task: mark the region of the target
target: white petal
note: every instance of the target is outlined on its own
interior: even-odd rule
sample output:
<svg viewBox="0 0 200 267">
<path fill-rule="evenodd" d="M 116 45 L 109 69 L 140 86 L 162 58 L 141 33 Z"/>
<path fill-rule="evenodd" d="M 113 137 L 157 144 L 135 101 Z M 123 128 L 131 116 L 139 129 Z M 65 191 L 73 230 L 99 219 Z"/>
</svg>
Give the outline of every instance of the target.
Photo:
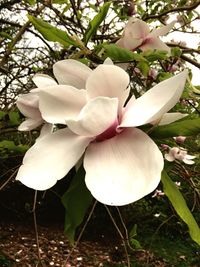
<svg viewBox="0 0 200 267">
<path fill-rule="evenodd" d="M 171 153 L 168 153 L 164 155 L 164 157 L 167 161 L 172 162 L 176 159 L 175 158 Z"/>
<path fill-rule="evenodd" d="M 36 128 L 42 124 L 44 122 L 42 118 L 35 119 L 29 118 L 26 119 L 20 124 L 18 128 L 19 131 L 31 131 L 31 130 Z"/>
<path fill-rule="evenodd" d="M 86 136 L 96 136 L 102 133 L 110 127 L 117 119 L 118 102 L 117 98 L 98 97 L 91 100 L 84 106 L 76 120 L 67 120 L 66 123 L 69 128 L 74 132 L 79 135 Z"/>
<path fill-rule="evenodd" d="M 191 165 L 195 163 L 193 160 L 190 160 L 186 158 L 184 158 L 183 161 L 185 164 Z"/>
<path fill-rule="evenodd" d="M 124 98 L 122 101 L 121 99 L 129 84 L 129 75 L 123 70 L 119 67 L 112 65 L 99 65 L 92 73 L 88 79 L 86 85 L 87 92 L 88 96 L 89 99 L 94 98 L 98 96 L 104 96 L 108 97 L 113 98 L 117 97 L 119 100 L 119 106 L 123 106 L 124 102 Z"/>
<path fill-rule="evenodd" d="M 84 89 L 86 81 L 90 74 L 91 74 L 92 70 L 84 64 L 78 61 L 72 59 L 68 59 L 66 60 L 58 61 L 58 62 L 54 64 L 53 69 L 54 74 L 59 84 L 64 84 L 73 86 L 77 88 Z"/>
<path fill-rule="evenodd" d="M 140 97 L 135 100 L 131 98 L 128 103 L 122 119 L 121 127 L 133 127 L 146 124 L 159 119 L 174 106 L 178 101 L 183 91 L 187 75 L 187 69 L 179 74 L 173 77 L 163 81 L 155 86 Z"/>
<path fill-rule="evenodd" d="M 95 143 L 91 143 L 86 151 L 84 161 L 84 167 L 86 171 L 86 185 L 96 199 L 104 204 L 113 205 L 126 205 L 140 199 L 153 191 L 157 186 L 161 177 L 161 173 L 164 164 L 162 154 L 156 145 L 145 133 L 140 130 L 135 128 L 136 129 L 126 129 L 120 134 L 103 142 Z"/>
<path fill-rule="evenodd" d="M 163 41 L 162 42 L 159 38 L 155 37 L 152 37 L 150 38 L 145 40 L 144 44 L 143 44 L 139 47 L 142 51 L 153 50 L 159 50 L 166 51 L 169 55 L 171 50 Z"/>
<path fill-rule="evenodd" d="M 56 85 L 57 85 L 56 81 L 54 79 L 47 75 L 43 74 L 37 74 L 33 77 L 33 81 L 38 88 L 43 87 L 51 86 Z"/>
<path fill-rule="evenodd" d="M 105 59 L 103 64 L 108 65 L 114 65 L 113 61 L 108 57 Z"/>
<path fill-rule="evenodd" d="M 27 117 L 34 118 L 42 117 L 41 116 L 38 107 L 39 103 L 38 101 L 39 99 L 37 95 L 32 93 L 27 93 L 29 94 L 20 95 L 17 100 L 16 104 L 18 108 L 23 115 Z"/>
<path fill-rule="evenodd" d="M 149 35 L 150 36 L 152 36 L 157 37 L 166 35 L 173 27 L 175 25 L 176 21 L 172 21 L 172 22 L 159 28 L 153 30 Z"/>
<path fill-rule="evenodd" d="M 42 126 L 39 137 L 35 140 L 37 141 L 42 138 L 49 134 L 53 133 L 53 131 L 54 125 L 49 123 L 46 123 Z"/>
<path fill-rule="evenodd" d="M 185 157 L 185 159 L 189 159 L 188 160 L 196 158 L 196 156 L 188 155 L 188 153 Z"/>
<path fill-rule="evenodd" d="M 55 123 L 66 124 L 66 119 L 76 117 L 80 112 L 82 108 L 86 103 L 86 91 L 82 89 L 82 90 L 74 88 L 75 87 L 64 85 L 57 85 L 57 86 L 45 88 L 45 89 L 40 90 L 39 95 L 39 107 L 42 114 L 42 116 L 47 122 L 51 123 Z"/>
<path fill-rule="evenodd" d="M 181 119 L 187 116 L 188 116 L 188 114 L 184 114 L 179 112 L 172 112 L 170 113 L 165 113 L 160 120 L 155 121 L 151 122 L 151 124 L 166 125 Z"/>
<path fill-rule="evenodd" d="M 91 139 L 78 136 L 72 133 L 67 129 L 62 129 L 54 133 L 47 135 L 36 142 L 26 153 L 24 158 L 23 163 L 18 172 L 16 179 L 21 181 L 25 185 L 36 190 L 45 190 L 53 186 L 57 181 L 65 176 L 68 172 L 77 162 L 84 152 L 85 149 L 89 143 Z"/>
</svg>

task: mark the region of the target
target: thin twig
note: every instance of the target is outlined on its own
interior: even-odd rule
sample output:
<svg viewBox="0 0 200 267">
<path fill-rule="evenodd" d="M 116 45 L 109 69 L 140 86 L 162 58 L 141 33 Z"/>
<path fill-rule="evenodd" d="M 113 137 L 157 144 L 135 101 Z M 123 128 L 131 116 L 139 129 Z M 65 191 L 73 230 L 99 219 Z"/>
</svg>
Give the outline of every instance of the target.
<svg viewBox="0 0 200 267">
<path fill-rule="evenodd" d="M 0 190 L 1 190 L 10 182 L 17 172 L 18 170 L 19 165 L 15 168 L 17 168 L 5 182 L 0 186 Z"/>
<path fill-rule="evenodd" d="M 37 223 L 36 214 L 36 210 L 37 194 L 37 190 L 35 190 L 34 199 L 32 211 L 33 212 L 33 216 L 34 224 L 35 234 L 37 249 L 38 256 L 38 260 L 41 262 L 41 257 L 40 250 L 39 241 L 38 232 Z"/>
<path fill-rule="evenodd" d="M 106 209 L 111 219 L 111 220 L 113 223 L 116 229 L 122 240 L 126 256 L 127 262 L 127 267 L 131 267 L 130 259 L 128 253 L 126 243 L 124 237 L 121 232 L 112 215 L 109 209 L 105 204 L 104 206 Z"/>
</svg>

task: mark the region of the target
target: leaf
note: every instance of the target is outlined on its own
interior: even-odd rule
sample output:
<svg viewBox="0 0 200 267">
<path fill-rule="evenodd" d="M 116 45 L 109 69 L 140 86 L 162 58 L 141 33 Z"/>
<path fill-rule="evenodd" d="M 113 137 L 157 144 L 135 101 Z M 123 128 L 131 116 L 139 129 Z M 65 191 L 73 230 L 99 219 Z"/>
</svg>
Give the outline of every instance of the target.
<svg viewBox="0 0 200 267">
<path fill-rule="evenodd" d="M 111 2 L 107 2 L 101 7 L 99 12 L 89 23 L 88 27 L 85 32 L 84 39 L 85 44 L 87 44 L 90 39 L 92 38 L 97 31 L 98 28 L 102 22 L 105 18 L 108 12 Z"/>
<path fill-rule="evenodd" d="M 111 58 L 112 60 L 117 61 L 126 61 L 124 62 L 131 61 L 139 61 L 137 62 L 144 60 L 142 61 L 146 61 L 144 57 L 137 53 L 133 53 L 133 52 L 127 49 L 119 47 L 115 44 L 110 44 L 108 45 L 103 45 L 104 48 L 106 52 L 106 56 Z"/>
<path fill-rule="evenodd" d="M 172 77 L 174 75 L 172 73 L 166 72 L 160 72 L 158 76 L 158 81 L 160 82 L 167 79 Z"/>
<path fill-rule="evenodd" d="M 19 112 L 15 111 L 10 111 L 8 114 L 10 122 L 9 120 L 9 123 L 10 125 L 15 126 L 19 125 L 21 123 L 20 118 Z"/>
<path fill-rule="evenodd" d="M 7 113 L 3 111 L 0 111 L 0 120 L 1 120 L 5 117 Z"/>
<path fill-rule="evenodd" d="M 55 4 L 64 4 L 68 2 L 68 0 L 52 0 L 52 3 Z"/>
<path fill-rule="evenodd" d="M 5 38 L 8 39 L 12 40 L 12 36 L 5 32 L 1 31 L 0 34 L 0 36 Z"/>
<path fill-rule="evenodd" d="M 36 4 L 36 0 L 25 0 L 25 3 L 26 1 L 29 5 L 34 6 L 32 5 Z"/>
<path fill-rule="evenodd" d="M 167 53 L 166 51 L 154 50 L 156 51 L 152 50 L 150 50 L 143 52 L 142 55 L 144 57 L 149 61 L 152 62 L 158 60 L 163 60 L 167 58 Z"/>
<path fill-rule="evenodd" d="M 163 171 L 162 174 L 162 178 L 163 188 L 164 192 L 170 201 L 175 210 L 180 217 L 187 225 L 188 226 L 190 235 L 193 240 L 200 245 L 200 229 L 197 223 L 189 209 L 181 193 L 176 186 L 174 182 L 173 182 L 165 171 Z"/>
<path fill-rule="evenodd" d="M 150 67 L 148 63 L 149 62 L 143 61 L 139 61 L 141 62 L 138 62 L 137 66 L 145 77 L 147 77 L 150 69 Z"/>
<path fill-rule="evenodd" d="M 171 124 L 160 126 L 157 127 L 151 132 L 150 136 L 152 137 L 159 138 L 166 138 L 173 137 L 181 135 L 182 136 L 191 136 L 196 135 L 200 133 L 200 118 L 196 118 L 198 119 L 186 119 L 171 123 Z"/>
<path fill-rule="evenodd" d="M 174 57 L 180 57 L 182 53 L 181 49 L 178 47 L 175 47 L 171 48 L 171 55 Z"/>
<path fill-rule="evenodd" d="M 30 20 L 36 29 L 42 34 L 45 39 L 49 41 L 58 42 L 64 46 L 67 47 L 71 46 L 69 45 L 79 46 L 76 41 L 73 40 L 72 37 L 69 36 L 68 33 L 53 26 L 46 22 L 41 19 L 35 18 L 34 16 L 28 15 L 29 20 Z"/>
<path fill-rule="evenodd" d="M 66 210 L 65 215 L 65 220 L 64 231 L 68 238 L 71 243 L 74 243 L 75 232 L 77 227 L 81 224 L 89 207 L 91 203 L 93 198 L 90 192 L 87 188 L 84 181 L 85 173 L 83 167 L 80 167 L 76 175 L 75 175 L 69 188 L 62 197 L 62 202 Z"/>
</svg>

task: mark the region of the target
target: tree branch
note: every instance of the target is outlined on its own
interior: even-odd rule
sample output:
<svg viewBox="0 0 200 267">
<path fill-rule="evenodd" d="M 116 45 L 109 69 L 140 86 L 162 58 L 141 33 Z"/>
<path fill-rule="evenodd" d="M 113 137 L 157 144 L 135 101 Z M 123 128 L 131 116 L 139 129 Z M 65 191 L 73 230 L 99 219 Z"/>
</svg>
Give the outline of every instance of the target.
<svg viewBox="0 0 200 267">
<path fill-rule="evenodd" d="M 200 63 L 199 63 L 196 61 L 184 55 L 181 55 L 181 58 L 186 61 L 190 63 L 200 69 Z"/>
<path fill-rule="evenodd" d="M 194 9 L 200 5 L 200 1 L 198 1 L 192 5 L 188 6 L 184 6 L 178 7 L 168 10 L 165 11 L 159 14 L 155 15 L 146 15 L 146 14 L 141 18 L 145 21 L 151 19 L 155 19 L 160 18 L 167 15 L 167 14 L 175 12 L 189 11 Z"/>
</svg>

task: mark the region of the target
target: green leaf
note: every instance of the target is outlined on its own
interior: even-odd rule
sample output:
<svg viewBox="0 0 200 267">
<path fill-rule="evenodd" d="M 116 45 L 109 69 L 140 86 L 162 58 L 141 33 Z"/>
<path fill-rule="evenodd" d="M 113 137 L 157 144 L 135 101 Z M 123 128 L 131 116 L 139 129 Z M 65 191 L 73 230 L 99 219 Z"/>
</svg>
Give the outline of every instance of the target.
<svg viewBox="0 0 200 267">
<path fill-rule="evenodd" d="M 142 61 L 138 62 L 137 66 L 145 77 L 147 77 L 150 69 L 150 67 L 147 61 Z"/>
<path fill-rule="evenodd" d="M 0 36 L 5 38 L 8 39 L 12 40 L 12 36 L 5 32 L 1 31 L 0 34 Z"/>
<path fill-rule="evenodd" d="M 74 243 L 75 232 L 77 227 L 81 224 L 89 207 L 91 203 L 93 198 L 90 192 L 87 188 L 85 184 L 85 172 L 83 168 L 84 167 L 80 167 L 77 173 L 73 179 L 69 189 L 65 193 L 62 197 L 62 202 L 66 210 L 65 216 L 65 220 L 64 231 L 68 238 L 71 243 Z"/>
<path fill-rule="evenodd" d="M 118 47 L 116 44 L 103 45 L 103 46 L 106 52 L 106 57 L 110 57 L 112 60 L 117 61 L 127 62 L 128 61 L 146 61 L 144 57 L 137 53 L 133 53 L 133 52 L 127 49 Z"/>
<path fill-rule="evenodd" d="M 198 119 L 186 119 L 171 123 L 171 124 L 160 126 L 157 127 L 152 131 L 150 135 L 151 137 L 160 138 L 166 138 L 178 136 L 180 135 L 185 136 L 191 136 L 196 135 L 200 133 L 200 118 L 196 118 Z"/>
<path fill-rule="evenodd" d="M 1 120 L 5 117 L 7 113 L 3 111 L 0 111 L 0 120 Z"/>
<path fill-rule="evenodd" d="M 158 60 L 163 60 L 167 58 L 167 53 L 166 51 L 154 50 L 156 51 L 152 50 L 150 50 L 143 52 L 142 55 L 144 57 L 149 61 L 152 62 Z"/>
<path fill-rule="evenodd" d="M 68 3 L 68 0 L 53 0 L 52 3 L 55 4 L 63 4 Z"/>
<path fill-rule="evenodd" d="M 170 201 L 175 210 L 180 217 L 187 225 L 188 226 L 190 235 L 193 240 L 200 245 L 200 229 L 197 223 L 189 209 L 181 193 L 176 186 L 174 182 L 173 182 L 165 171 L 163 171 L 162 174 L 162 178 L 163 188 L 164 192 Z"/>
<path fill-rule="evenodd" d="M 69 36 L 68 33 L 53 26 L 46 22 L 41 19 L 35 18 L 34 16 L 28 15 L 29 20 L 30 20 L 36 29 L 42 34 L 45 39 L 49 41 L 58 42 L 64 46 L 65 47 L 69 47 L 70 45 L 79 46 L 76 41 L 73 40 L 72 37 Z"/>
<path fill-rule="evenodd" d="M 36 4 L 36 0 L 25 0 L 25 2 L 32 6 L 35 4 Z"/>
<path fill-rule="evenodd" d="M 101 8 L 99 12 L 89 23 L 88 27 L 85 32 L 84 39 L 85 44 L 89 43 L 88 42 L 94 35 L 97 31 L 98 28 L 102 22 L 105 18 L 108 12 L 111 2 L 106 2 Z"/>
<path fill-rule="evenodd" d="M 172 77 L 174 75 L 172 73 L 166 72 L 160 72 L 157 78 L 158 78 L 159 83 L 160 82 L 167 79 Z"/>
<path fill-rule="evenodd" d="M 19 112 L 15 111 L 10 111 L 8 114 L 10 122 L 9 120 L 9 123 L 10 125 L 15 126 L 19 125 L 21 123 L 20 118 Z"/>
<path fill-rule="evenodd" d="M 180 57 L 182 53 L 181 49 L 178 47 L 175 47 L 171 48 L 171 55 L 174 57 Z"/>
</svg>

